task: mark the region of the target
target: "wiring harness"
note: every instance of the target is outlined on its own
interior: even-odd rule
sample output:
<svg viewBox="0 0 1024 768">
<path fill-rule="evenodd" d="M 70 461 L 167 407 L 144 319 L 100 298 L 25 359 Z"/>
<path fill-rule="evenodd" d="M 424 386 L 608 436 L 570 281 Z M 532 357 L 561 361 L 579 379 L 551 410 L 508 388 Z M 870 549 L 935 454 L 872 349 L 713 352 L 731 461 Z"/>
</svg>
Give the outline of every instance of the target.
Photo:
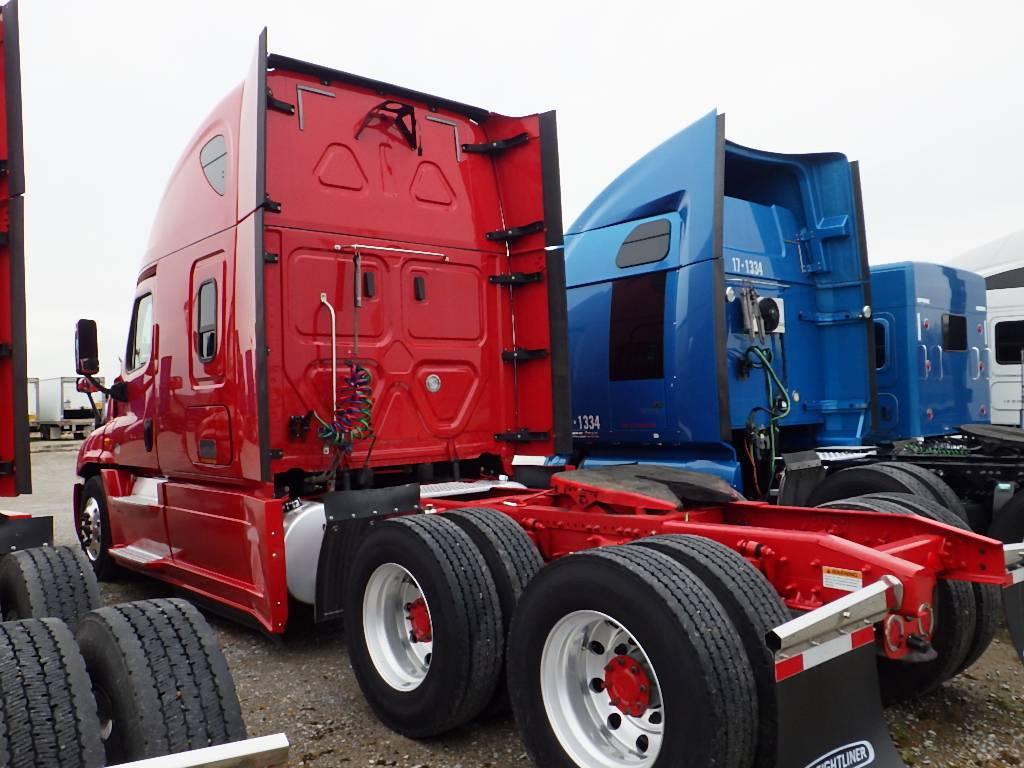
<svg viewBox="0 0 1024 768">
<path fill-rule="evenodd" d="M 748 420 L 748 437 L 744 447 L 751 466 L 756 492 L 760 498 L 764 498 L 770 488 L 774 474 L 777 455 L 776 450 L 780 421 L 790 414 L 791 407 L 789 394 L 772 364 L 772 349 L 753 345 L 744 352 L 744 362 L 752 369 L 761 369 L 764 374 L 767 407 L 758 406 L 751 410 Z M 767 446 L 769 474 L 764 492 L 762 489 L 758 464 L 754 454 L 759 454 L 763 451 L 756 443 L 757 427 L 755 420 L 757 412 L 765 413 L 768 417 L 767 432 Z"/>
</svg>

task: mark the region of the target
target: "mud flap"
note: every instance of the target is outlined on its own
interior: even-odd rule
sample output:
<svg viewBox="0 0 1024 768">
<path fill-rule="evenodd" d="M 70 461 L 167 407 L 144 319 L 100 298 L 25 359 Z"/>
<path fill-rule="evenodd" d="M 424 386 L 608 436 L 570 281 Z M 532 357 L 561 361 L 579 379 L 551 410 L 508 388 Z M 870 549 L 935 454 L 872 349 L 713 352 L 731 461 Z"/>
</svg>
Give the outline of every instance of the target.
<svg viewBox="0 0 1024 768">
<path fill-rule="evenodd" d="M 53 521 L 51 517 L 35 517 L 27 515 L 18 515 L 0 512 L 0 555 L 18 550 L 53 545 Z"/>
<path fill-rule="evenodd" d="M 1002 590 L 1004 610 L 1007 624 L 1011 638 L 1019 659 L 1024 660 L 1024 567 L 1018 567 L 1010 572 L 1012 583 Z"/>
<path fill-rule="evenodd" d="M 362 538 L 375 522 L 390 516 L 419 512 L 420 486 L 416 483 L 401 486 L 331 492 L 324 495 L 326 525 L 318 561 L 314 615 L 317 623 L 341 617 L 345 595 L 348 568 Z"/>
<path fill-rule="evenodd" d="M 905 768 L 905 764 L 892 742 L 881 704 L 874 642 L 869 642 L 822 663 L 792 674 L 776 683 L 779 729 L 776 765 L 780 768 L 860 768 L 868 765 L 879 768 Z M 777 677 L 786 673 L 777 667 Z"/>
<path fill-rule="evenodd" d="M 778 716 L 777 768 L 906 768 L 891 739 L 883 712 L 876 659 L 875 625 L 902 601 L 902 582 L 886 574 L 879 581 L 772 629 L 765 639 L 775 658 L 776 700 Z"/>
</svg>

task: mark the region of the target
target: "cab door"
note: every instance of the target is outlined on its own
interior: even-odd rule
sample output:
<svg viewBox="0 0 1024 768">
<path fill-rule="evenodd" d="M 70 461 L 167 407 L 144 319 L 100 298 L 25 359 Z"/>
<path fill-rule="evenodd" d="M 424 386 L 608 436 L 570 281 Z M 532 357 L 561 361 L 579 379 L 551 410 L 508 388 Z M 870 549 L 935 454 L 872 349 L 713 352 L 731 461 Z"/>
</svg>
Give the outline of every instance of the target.
<svg viewBox="0 0 1024 768">
<path fill-rule="evenodd" d="M 133 305 L 122 374 L 127 400 L 116 403 L 114 416 L 110 426 L 112 440 L 116 447 L 116 461 L 120 466 L 145 473 L 155 472 L 159 467 L 156 445 L 156 426 L 157 394 L 156 379 L 159 365 L 158 354 L 158 326 L 154 323 L 155 311 L 155 280 L 151 278 L 140 282 Z"/>
<path fill-rule="evenodd" d="M 991 423 L 1018 426 L 1024 424 L 1024 386 L 1022 382 L 1022 357 L 1024 353 L 1024 307 L 1003 307 L 993 308 L 990 300 L 990 310 L 988 318 L 989 364 L 991 395 Z M 998 291 L 990 291 L 990 295 Z"/>
</svg>

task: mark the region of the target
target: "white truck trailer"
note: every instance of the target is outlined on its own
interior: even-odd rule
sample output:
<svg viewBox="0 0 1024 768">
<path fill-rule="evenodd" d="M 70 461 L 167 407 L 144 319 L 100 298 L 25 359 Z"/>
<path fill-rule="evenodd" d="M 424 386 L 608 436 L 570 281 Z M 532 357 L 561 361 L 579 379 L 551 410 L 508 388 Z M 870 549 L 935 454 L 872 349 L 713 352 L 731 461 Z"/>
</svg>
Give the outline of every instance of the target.
<svg viewBox="0 0 1024 768">
<path fill-rule="evenodd" d="M 95 424 L 95 417 L 87 395 L 77 390 L 77 377 L 57 377 L 38 380 L 38 396 L 37 425 L 43 440 L 59 440 L 65 432 L 70 432 L 73 436 L 82 438 L 91 432 Z M 97 391 L 92 395 L 98 409 L 102 410 L 104 403 L 104 395 Z"/>
</svg>

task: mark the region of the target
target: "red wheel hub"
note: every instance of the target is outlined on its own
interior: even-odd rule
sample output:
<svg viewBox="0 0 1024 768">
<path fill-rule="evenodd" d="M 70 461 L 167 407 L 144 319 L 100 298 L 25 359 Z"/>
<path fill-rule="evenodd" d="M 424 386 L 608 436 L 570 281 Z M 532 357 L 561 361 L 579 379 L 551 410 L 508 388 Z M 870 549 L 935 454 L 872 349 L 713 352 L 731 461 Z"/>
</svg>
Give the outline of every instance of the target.
<svg viewBox="0 0 1024 768">
<path fill-rule="evenodd" d="M 636 659 L 626 655 L 617 655 L 604 668 L 605 675 L 604 686 L 612 704 L 624 714 L 635 717 L 643 715 L 650 703 L 650 679 L 645 669 Z"/>
<path fill-rule="evenodd" d="M 432 626 L 430 617 L 425 600 L 421 597 L 406 605 L 406 615 L 410 625 L 411 630 L 410 635 L 413 642 L 432 642 Z"/>
</svg>

